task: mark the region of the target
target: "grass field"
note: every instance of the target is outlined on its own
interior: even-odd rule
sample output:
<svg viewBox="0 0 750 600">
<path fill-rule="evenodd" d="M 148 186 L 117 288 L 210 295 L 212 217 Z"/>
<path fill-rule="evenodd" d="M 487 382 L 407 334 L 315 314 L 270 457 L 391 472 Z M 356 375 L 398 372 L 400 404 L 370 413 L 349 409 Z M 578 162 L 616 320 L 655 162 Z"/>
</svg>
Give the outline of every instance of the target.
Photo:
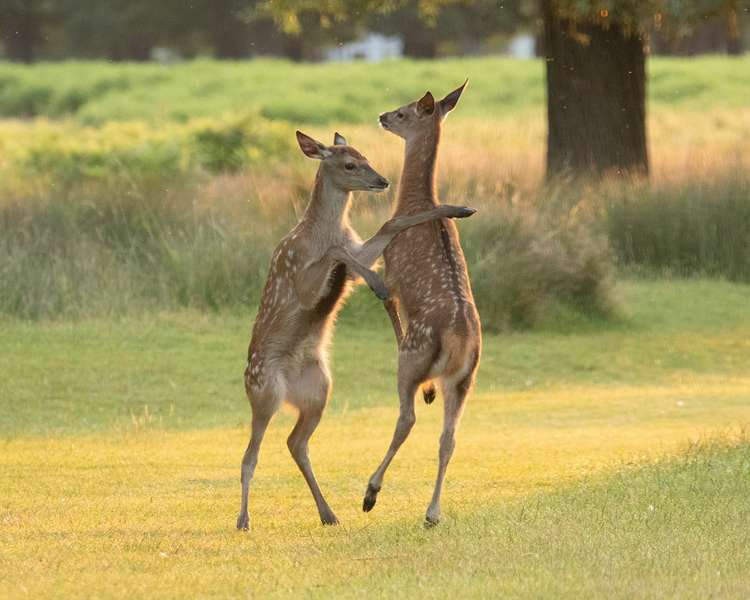
<svg viewBox="0 0 750 600">
<path fill-rule="evenodd" d="M 102 124 L 112 121 L 185 121 L 191 118 L 213 116 L 251 109 L 266 118 L 299 123 L 371 123 L 383 107 L 384 97 L 395 106 L 414 99 L 416 91 L 434 87 L 435 93 L 447 93 L 469 77 L 473 94 L 461 100 L 463 116 L 498 118 L 544 107 L 543 62 L 536 60 L 520 60 L 498 57 L 431 60 L 426 61 L 399 60 L 373 64 L 353 63 L 297 64 L 279 60 L 224 62 L 206 60 L 168 65 L 92 62 L 42 63 L 29 68 L 0 62 L 0 117 L 46 116 L 53 118 L 72 116 L 81 123 Z M 746 91 L 750 85 L 750 58 L 714 56 L 683 59 L 656 57 L 648 60 L 649 103 L 657 109 L 664 106 L 702 110 L 721 104 L 731 108 L 747 107 Z"/>
<path fill-rule="evenodd" d="M 332 530 L 320 527 L 312 500 L 284 445 L 294 415 L 284 410 L 270 426 L 251 496 L 252 531 L 247 535 L 232 530 L 239 492 L 238 464 L 246 439 L 249 416 L 240 378 L 252 309 L 246 314 L 168 314 L 116 321 L 45 322 L 2 321 L 0 425 L 4 438 L 0 455 L 0 560 L 4 570 L 0 595 L 62 597 L 84 593 L 101 597 L 249 596 L 384 597 L 399 593 L 433 597 L 486 595 L 592 597 L 744 597 L 750 589 L 750 536 L 745 525 L 750 514 L 750 446 L 740 430 L 750 422 L 750 314 L 744 286 L 716 281 L 623 281 L 617 291 L 629 308 L 617 323 L 592 325 L 586 330 L 488 336 L 479 378 L 464 419 L 445 494 L 443 523 L 432 532 L 420 525 L 433 482 L 441 407 L 418 405 L 418 424 L 390 471 L 377 509 L 365 515 L 359 509 L 366 480 L 387 445 L 395 418 L 393 345 L 385 321 L 360 328 L 355 313 L 343 312 L 334 347 L 335 388 L 331 407 L 313 441 L 311 455 L 322 484 L 343 525 Z M 688 449 L 688 441 L 715 439 L 719 440 Z"/>
</svg>

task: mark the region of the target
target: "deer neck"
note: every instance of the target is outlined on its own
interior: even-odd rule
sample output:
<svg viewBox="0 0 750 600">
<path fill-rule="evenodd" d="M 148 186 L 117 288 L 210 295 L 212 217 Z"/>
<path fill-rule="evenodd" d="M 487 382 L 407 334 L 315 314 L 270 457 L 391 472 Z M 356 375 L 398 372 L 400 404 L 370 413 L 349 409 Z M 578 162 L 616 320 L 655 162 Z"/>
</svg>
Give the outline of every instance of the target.
<svg viewBox="0 0 750 600">
<path fill-rule="evenodd" d="M 426 135 L 411 139 L 406 142 L 404 162 L 397 205 L 397 212 L 411 211 L 409 209 L 417 209 L 422 210 L 431 208 L 437 204 L 436 182 L 436 165 L 438 148 L 440 136 L 440 128 L 439 123 Z"/>
<path fill-rule="evenodd" d="M 350 203 L 350 192 L 337 187 L 321 172 L 322 168 L 317 173 L 311 198 L 302 220 L 315 234 L 315 238 L 320 240 L 322 245 L 326 247 L 332 242 L 338 241 L 341 236 L 342 231 L 349 227 L 349 220 L 348 215 Z"/>
</svg>

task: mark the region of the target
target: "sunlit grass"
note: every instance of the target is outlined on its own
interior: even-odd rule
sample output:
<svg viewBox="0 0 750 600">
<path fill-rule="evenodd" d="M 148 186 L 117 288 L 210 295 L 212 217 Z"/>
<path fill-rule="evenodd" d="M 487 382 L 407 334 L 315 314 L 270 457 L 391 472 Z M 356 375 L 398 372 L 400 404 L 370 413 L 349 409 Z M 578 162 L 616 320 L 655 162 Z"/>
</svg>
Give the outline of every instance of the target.
<svg viewBox="0 0 750 600">
<path fill-rule="evenodd" d="M 323 529 L 305 485 L 289 456 L 284 441 L 293 423 L 290 415 L 280 415 L 267 434 L 251 496 L 251 533 L 233 531 L 239 491 L 238 463 L 247 435 L 245 428 L 166 433 L 143 425 L 128 433 L 79 437 L 19 439 L 5 442 L 0 460 L 4 492 L 0 505 L 1 554 L 6 570 L 0 590 L 6 597 L 24 594 L 60 597 L 84 593 L 105 597 L 198 595 L 203 596 L 324 594 L 333 590 L 348 596 L 421 593 L 432 597 L 467 586 L 472 595 L 508 588 L 527 595 L 541 589 L 571 592 L 584 584 L 594 596 L 611 587 L 622 597 L 643 594 L 644 577 L 651 597 L 670 596 L 674 585 L 695 598 L 723 583 L 736 593 L 746 584 L 747 544 L 746 528 L 749 457 L 746 451 L 705 475 L 682 471 L 623 477 L 593 492 L 577 482 L 684 451 L 686 441 L 749 418 L 746 380 L 685 391 L 661 389 L 593 391 L 581 388 L 532 394 L 480 395 L 470 401 L 445 491 L 443 524 L 434 533 L 422 530 L 421 521 L 434 477 L 440 408 L 419 406 L 417 427 L 390 470 L 376 509 L 368 515 L 359 510 L 363 488 L 391 433 L 395 409 L 377 408 L 325 419 L 312 443 L 312 458 L 322 485 L 343 526 Z M 715 580 L 713 572 L 689 565 L 707 560 L 725 573 Z M 549 497 L 536 494 L 572 488 L 574 492 Z M 603 554 L 587 557 L 580 551 L 588 545 Z M 622 570 L 620 582 L 609 581 L 606 573 Z M 652 565 L 639 564 L 643 552 L 651 552 Z"/>
</svg>

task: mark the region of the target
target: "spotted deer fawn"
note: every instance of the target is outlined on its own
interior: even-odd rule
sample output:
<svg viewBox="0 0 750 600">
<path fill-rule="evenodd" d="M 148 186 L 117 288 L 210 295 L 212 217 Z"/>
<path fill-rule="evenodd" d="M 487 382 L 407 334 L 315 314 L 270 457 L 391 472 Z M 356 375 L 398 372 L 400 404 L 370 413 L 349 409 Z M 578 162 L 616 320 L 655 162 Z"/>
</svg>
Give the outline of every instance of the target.
<svg viewBox="0 0 750 600">
<path fill-rule="evenodd" d="M 439 446 L 439 465 L 433 496 L 426 514 L 426 525 L 439 523 L 441 491 L 447 467 L 455 446 L 455 432 L 478 366 L 481 349 L 481 330 L 457 229 L 452 221 L 444 219 L 425 223 L 406 231 L 394 239 L 385 250 L 385 281 L 390 293 L 386 305 L 399 345 L 398 370 L 398 388 L 400 412 L 391 443 L 383 460 L 370 479 L 363 503 L 363 510 L 367 512 L 374 507 L 386 470 L 415 423 L 415 394 L 422 384 L 425 401 L 430 403 L 435 397 L 434 379 L 440 382 L 444 399 L 444 423 Z M 394 218 L 417 214 L 441 206 L 437 198 L 435 182 L 436 160 L 443 118 L 455 107 L 466 83 L 436 103 L 429 91 L 419 100 L 379 116 L 382 127 L 405 140 L 405 157 Z"/>
<path fill-rule="evenodd" d="M 351 191 L 382 191 L 388 187 L 388 181 L 374 170 L 363 156 L 353 148 L 337 132 L 333 146 L 327 146 L 297 131 L 297 140 L 305 156 L 321 160 L 310 201 L 300 222 L 275 248 L 252 334 L 245 373 L 245 386 L 252 410 L 252 427 L 250 440 L 242 461 L 241 476 L 242 491 L 241 506 L 236 525 L 238 529 L 249 529 L 248 503 L 249 487 L 256 467 L 260 445 L 270 419 L 284 400 L 299 409 L 299 417 L 287 441 L 290 452 L 308 484 L 323 524 L 334 524 L 338 522 L 317 484 L 308 455 L 308 442 L 322 416 L 331 385 L 327 348 L 336 314 L 355 279 L 362 278 L 381 300 L 387 298 L 387 291 L 380 277 L 370 269 L 391 240 L 399 233 L 412 226 L 442 217 L 465 217 L 474 213 L 472 209 L 443 205 L 418 214 L 392 218 L 369 240 L 362 242 L 347 220 Z"/>
</svg>

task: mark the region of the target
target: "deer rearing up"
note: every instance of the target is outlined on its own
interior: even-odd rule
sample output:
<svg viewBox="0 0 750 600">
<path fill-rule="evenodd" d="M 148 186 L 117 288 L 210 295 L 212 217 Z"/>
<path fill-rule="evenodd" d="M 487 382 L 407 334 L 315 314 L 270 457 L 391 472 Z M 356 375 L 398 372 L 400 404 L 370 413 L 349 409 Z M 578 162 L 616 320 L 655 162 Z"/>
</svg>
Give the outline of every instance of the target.
<svg viewBox="0 0 750 600">
<path fill-rule="evenodd" d="M 252 410 L 252 432 L 241 468 L 242 500 L 237 522 L 237 529 L 249 529 L 248 502 L 249 487 L 257 462 L 260 445 L 269 421 L 284 400 L 298 408 L 299 417 L 288 439 L 288 446 L 311 491 L 323 524 L 336 524 L 337 519 L 322 494 L 314 476 L 308 454 L 308 441 L 320 421 L 331 387 L 327 349 L 335 316 L 353 281 L 361 276 L 381 299 L 387 298 L 387 291 L 380 277 L 370 269 L 394 236 L 411 226 L 444 217 L 465 217 L 474 213 L 471 209 L 449 206 L 434 207 L 420 214 L 394 218 L 385 223 L 375 236 L 363 243 L 349 224 L 347 215 L 350 202 L 350 192 L 356 190 L 381 191 L 388 187 L 388 181 L 373 170 L 366 159 L 336 133 L 333 146 L 326 146 L 297 131 L 298 143 L 306 156 L 321 160 L 311 198 L 301 221 L 280 243 L 275 250 L 253 330 L 245 373 L 245 386 Z"/>
<path fill-rule="evenodd" d="M 424 400 L 429 403 L 434 397 L 433 379 L 440 382 L 444 399 L 444 426 L 440 439 L 438 472 L 432 500 L 426 514 L 426 524 L 437 524 L 440 518 L 440 496 L 445 473 L 455 445 L 455 432 L 478 365 L 481 349 L 481 330 L 457 229 L 451 220 L 438 220 L 412 228 L 397 237 L 385 250 L 385 280 L 391 296 L 386 305 L 399 343 L 398 386 L 400 413 L 391 444 L 382 462 L 370 479 L 363 505 L 365 512 L 373 508 L 387 468 L 415 423 L 414 398 L 419 387 L 424 384 Z M 435 168 L 442 121 L 455 106 L 466 83 L 437 103 L 429 91 L 418 101 L 380 115 L 381 126 L 405 140 L 405 159 L 394 218 L 432 210 L 439 206 L 435 186 Z"/>
</svg>

